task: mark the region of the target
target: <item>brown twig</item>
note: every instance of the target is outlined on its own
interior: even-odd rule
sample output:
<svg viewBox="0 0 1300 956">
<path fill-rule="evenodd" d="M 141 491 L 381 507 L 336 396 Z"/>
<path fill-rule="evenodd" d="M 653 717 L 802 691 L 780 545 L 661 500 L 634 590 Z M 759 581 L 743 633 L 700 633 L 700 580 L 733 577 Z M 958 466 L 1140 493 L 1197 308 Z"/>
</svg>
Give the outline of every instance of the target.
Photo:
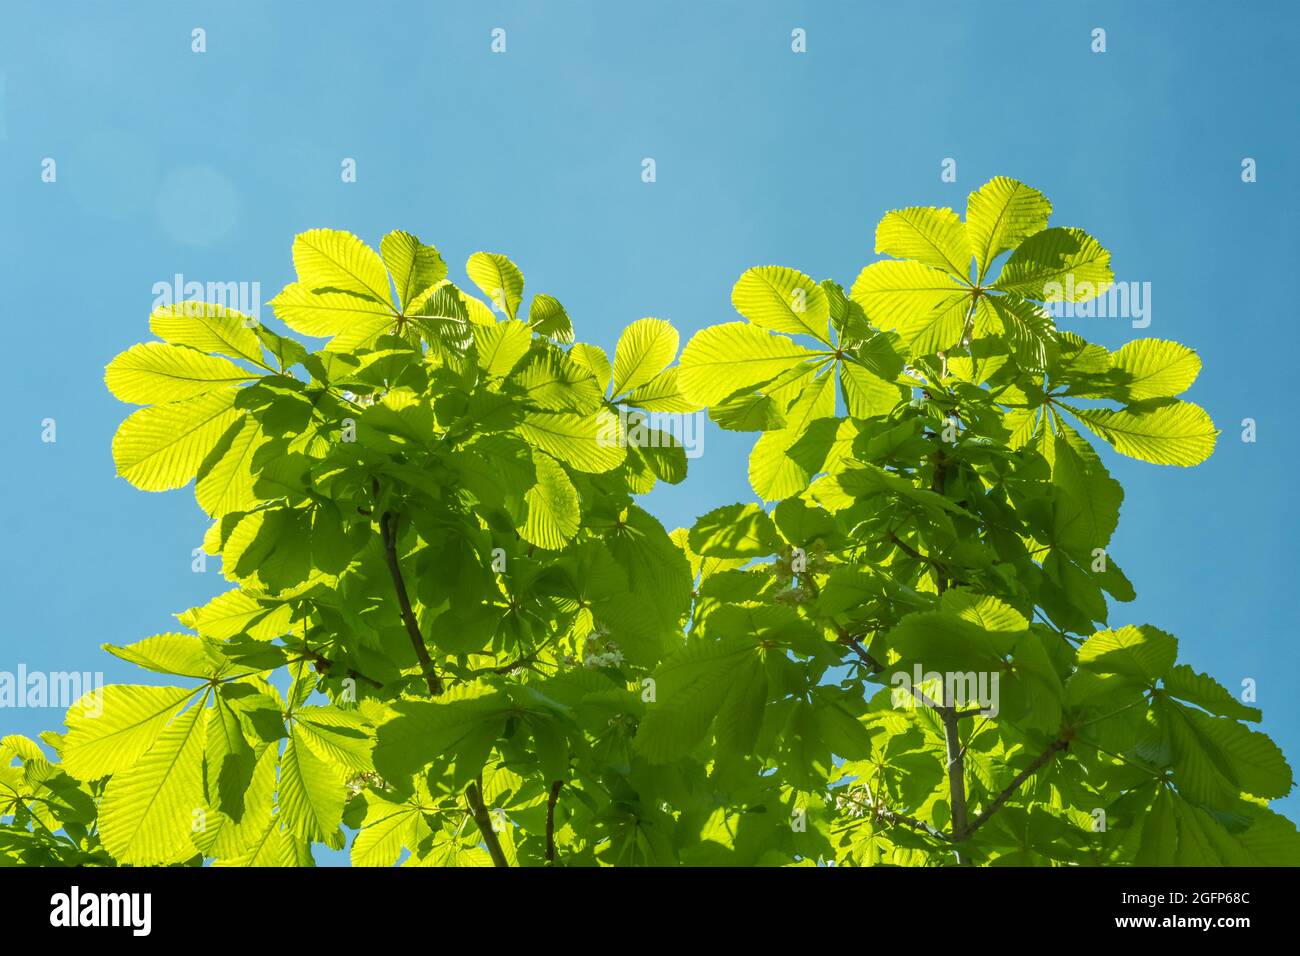
<svg viewBox="0 0 1300 956">
<path fill-rule="evenodd" d="M 1007 787 L 967 826 L 963 828 L 954 827 L 954 840 L 958 841 L 967 839 L 1004 805 L 1025 780 L 1049 762 L 1055 754 L 1067 748 L 1068 740 L 1057 739 L 1027 767 L 1019 773 Z"/>
<path fill-rule="evenodd" d="M 442 691 L 442 685 L 421 634 L 402 575 L 396 548 L 395 516 L 390 512 L 384 512 L 380 519 L 380 529 L 389 570 L 396 590 L 401 616 L 431 696 L 439 696 Z"/>
<path fill-rule="evenodd" d="M 546 829 L 546 857 L 548 864 L 554 864 L 556 850 L 554 839 L 554 815 L 559 793 L 563 785 L 562 780 L 555 780 L 551 786 L 547 804 Z"/>
</svg>

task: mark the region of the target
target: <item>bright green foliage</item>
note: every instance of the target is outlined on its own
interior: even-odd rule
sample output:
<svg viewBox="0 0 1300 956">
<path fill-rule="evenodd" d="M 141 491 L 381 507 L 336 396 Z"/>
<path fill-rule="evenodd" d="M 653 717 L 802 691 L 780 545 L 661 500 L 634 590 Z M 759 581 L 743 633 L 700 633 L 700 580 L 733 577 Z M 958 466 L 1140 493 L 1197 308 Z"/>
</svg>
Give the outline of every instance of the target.
<svg viewBox="0 0 1300 956">
<path fill-rule="evenodd" d="M 1049 201 L 1026 185 L 997 178 L 971 196 L 964 220 L 950 209 L 908 208 L 884 216 L 875 243 L 889 258 L 866 267 L 849 290 L 781 266 L 751 268 L 733 289 L 740 320 L 697 332 L 674 366 L 679 334 L 664 320 L 644 318 L 622 332 L 613 357 L 575 338 L 564 306 L 547 294 L 524 299 L 524 274 L 503 254 L 475 252 L 465 270 L 486 301 L 449 282 L 443 256 L 407 232 L 386 235 L 377 253 L 349 233 L 314 229 L 293 243 L 298 278 L 271 303 L 291 330 L 329 341 L 318 351 L 215 306 L 180 305 L 151 317 L 159 341 L 133 347 L 109 364 L 108 388 L 141 408 L 125 420 L 112 446 L 120 475 L 146 491 L 188 484 L 213 522 L 205 541 L 233 588 L 178 617 L 183 630 L 108 649 L 167 683 L 110 687 L 71 708 L 61 737 L 0 741 L 0 860 L 23 863 L 310 865 L 312 843 L 348 850 L 355 865 L 1184 864 L 1300 863 L 1296 828 L 1266 805 L 1291 791 L 1292 772 L 1273 742 L 1248 726 L 1262 716 L 1213 679 L 1177 662 L 1177 640 L 1154 627 L 1111 624 L 1110 601 L 1132 601 L 1133 589 L 1107 550 L 1124 499 L 1089 436 L 1143 461 L 1192 466 L 1210 455 L 1217 432 L 1202 409 L 1178 399 L 1200 370 L 1194 351 L 1150 338 L 1112 352 L 1056 327 L 1044 306 L 1059 294 L 1098 294 L 1111 280 L 1108 252 L 1080 229 L 1048 227 Z M 643 412 L 691 413 L 703 407 L 721 428 L 758 433 L 748 475 L 760 501 L 720 507 L 670 535 L 633 497 L 686 475 L 685 449 L 638 417 Z M 992 698 L 972 704 L 945 692 L 943 674 L 998 681 Z"/>
</svg>

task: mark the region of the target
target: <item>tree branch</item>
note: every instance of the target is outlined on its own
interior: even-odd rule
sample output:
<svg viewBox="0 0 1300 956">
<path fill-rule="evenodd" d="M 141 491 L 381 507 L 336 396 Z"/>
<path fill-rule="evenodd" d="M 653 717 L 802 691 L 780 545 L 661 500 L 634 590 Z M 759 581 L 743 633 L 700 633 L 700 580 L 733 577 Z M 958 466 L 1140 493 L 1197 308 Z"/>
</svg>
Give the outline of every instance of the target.
<svg viewBox="0 0 1300 956">
<path fill-rule="evenodd" d="M 395 518 L 391 512 L 384 512 L 380 519 L 380 529 L 389 570 L 396 590 L 401 616 L 431 696 L 439 696 L 442 691 L 442 685 L 421 634 L 402 576 L 396 548 Z"/>
<path fill-rule="evenodd" d="M 545 834 L 546 834 L 546 857 L 548 864 L 554 864 L 556 850 L 554 840 L 554 815 L 559 793 L 563 785 L 562 780 L 556 780 L 552 783 L 548 799 Z"/>
<path fill-rule="evenodd" d="M 958 834 L 967 834 L 967 811 L 964 778 L 964 760 L 960 740 L 957 711 L 951 706 L 935 708 L 944 728 L 944 733 L 947 761 L 947 772 L 949 785 L 952 831 L 956 840 Z M 958 862 L 962 864 L 966 862 L 961 852 L 957 851 Z"/>
<path fill-rule="evenodd" d="M 1056 753 L 1068 748 L 1068 740 L 1057 739 L 1027 767 L 1016 776 L 1013 780 L 967 827 L 961 828 L 954 826 L 954 841 L 966 840 L 988 820 L 991 816 L 997 812 L 1024 782 L 1029 777 L 1051 760 Z"/>
<path fill-rule="evenodd" d="M 478 778 L 470 783 L 466 790 L 466 796 L 475 822 L 486 844 L 494 866 L 508 868 L 509 864 L 502 849 L 496 832 L 493 828 L 491 817 L 483 800 L 481 786 L 482 774 Z"/>
</svg>

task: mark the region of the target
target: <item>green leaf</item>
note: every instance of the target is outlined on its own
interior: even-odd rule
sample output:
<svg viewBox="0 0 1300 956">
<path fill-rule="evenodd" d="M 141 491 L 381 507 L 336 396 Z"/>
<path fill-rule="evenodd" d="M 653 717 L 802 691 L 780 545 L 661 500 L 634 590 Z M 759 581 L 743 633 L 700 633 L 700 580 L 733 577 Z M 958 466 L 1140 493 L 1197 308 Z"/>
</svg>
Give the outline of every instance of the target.
<svg viewBox="0 0 1300 956">
<path fill-rule="evenodd" d="M 106 368 L 105 382 L 110 392 L 121 401 L 137 404 L 176 402 L 252 380 L 257 376 L 222 358 L 205 354 L 194 349 L 157 342 L 136 344 L 115 358 Z"/>
<path fill-rule="evenodd" d="M 780 539 L 771 517 L 760 506 L 735 504 L 716 509 L 698 519 L 689 532 L 689 546 L 694 553 L 704 557 L 744 558 L 771 555 L 780 548 Z"/>
<path fill-rule="evenodd" d="M 1236 719 L 1257 722 L 1263 719 L 1260 710 L 1242 703 L 1212 677 L 1197 672 L 1185 663 L 1172 668 L 1163 680 L 1163 689 L 1171 696 L 1193 704 L 1213 714 Z"/>
<path fill-rule="evenodd" d="M 1171 402 L 1134 405 L 1122 410 L 1068 408 L 1078 419 L 1122 454 L 1148 462 L 1189 467 L 1205 461 L 1213 452 L 1218 432 L 1208 414 L 1196 404 L 1176 400 Z"/>
<path fill-rule="evenodd" d="M 736 392 L 753 388 L 794 369 L 820 354 L 801 347 L 786 337 L 774 335 L 747 323 L 734 322 L 710 327 L 695 334 L 684 349 L 679 361 L 681 386 L 684 394 L 699 405 L 711 405 Z"/>
<path fill-rule="evenodd" d="M 287 826 L 302 839 L 322 843 L 339 850 L 344 843 L 339 829 L 345 800 L 344 781 L 346 773 L 319 757 L 311 748 L 303 743 L 300 734 L 296 730 L 281 756 L 278 795 L 280 814 Z"/>
<path fill-rule="evenodd" d="M 188 301 L 158 308 L 150 315 L 150 329 L 155 335 L 173 345 L 189 347 L 203 352 L 219 354 L 260 364 L 263 359 L 262 349 L 254 327 L 257 323 L 250 317 L 219 305 L 203 302 Z"/>
<path fill-rule="evenodd" d="M 217 669 L 201 638 L 193 635 L 178 633 L 163 633 L 123 647 L 107 644 L 103 645 L 104 649 L 115 656 L 149 670 L 161 673 L 203 679 L 213 677 Z"/>
<path fill-rule="evenodd" d="M 1125 398 L 1129 401 L 1173 397 L 1188 389 L 1194 382 L 1201 368 L 1201 362 L 1196 352 L 1176 342 L 1154 339 L 1137 339 L 1126 344 L 1112 355 L 1113 366 L 1126 374 L 1122 386 Z"/>
<path fill-rule="evenodd" d="M 854 282 L 850 292 L 851 298 L 860 305 L 873 325 L 886 330 L 897 330 L 915 354 L 923 354 L 954 346 L 961 338 L 970 304 L 970 289 L 949 274 L 914 261 L 904 260 L 886 260 L 866 266 Z"/>
<path fill-rule="evenodd" d="M 1114 280 L 1109 264 L 1110 254 L 1094 238 L 1082 230 L 1073 228 L 1051 228 L 1034 234 L 1019 245 L 1009 258 L 993 287 L 1002 291 L 1013 292 L 1035 301 L 1083 301 L 1104 293 Z"/>
<path fill-rule="evenodd" d="M 447 266 L 436 248 L 422 244 L 416 236 L 402 231 L 393 231 L 383 237 L 380 248 L 382 257 L 397 291 L 399 305 L 405 310 L 424 293 L 447 276 Z"/>
<path fill-rule="evenodd" d="M 1123 488 L 1109 474 L 1091 446 L 1074 431 L 1062 423 L 1054 436 L 1049 433 L 1044 439 L 1052 462 L 1052 479 L 1060 487 L 1054 510 L 1053 541 L 1083 561 L 1091 563 L 1095 549 L 1106 547 L 1117 525 L 1123 497 Z"/>
<path fill-rule="evenodd" d="M 776 266 L 760 266 L 746 270 L 733 288 L 732 302 L 737 311 L 754 325 L 771 331 L 809 335 L 829 346 L 829 303 L 825 293 L 815 281 L 797 270 Z"/>
<path fill-rule="evenodd" d="M 578 494 L 564 469 L 547 455 L 533 454 L 536 482 L 525 494 L 526 518 L 517 526 L 520 536 L 525 540 L 539 547 L 554 550 L 560 549 L 577 533 L 581 520 Z"/>
<path fill-rule="evenodd" d="M 945 271 L 963 279 L 968 279 L 972 254 L 966 228 L 956 213 L 948 208 L 913 207 L 888 212 L 877 226 L 874 251 L 902 259 L 912 259 L 931 267 Z"/>
<path fill-rule="evenodd" d="M 379 256 L 355 235 L 343 231 L 328 229 L 313 229 L 296 236 L 293 246 L 293 257 L 299 284 L 314 293 L 324 290 L 348 293 L 388 305 L 390 298 L 389 277 Z"/>
<path fill-rule="evenodd" d="M 400 804 L 393 803 L 367 793 L 365 818 L 350 850 L 350 858 L 352 866 L 375 867 L 391 867 L 396 863 L 404 847 L 414 851 L 430 832 L 420 805 L 414 801 Z"/>
<path fill-rule="evenodd" d="M 525 414 L 524 421 L 519 427 L 519 433 L 531 444 L 581 472 L 599 474 L 617 467 L 626 458 L 626 449 L 621 438 L 618 419 L 606 410 L 595 414 L 582 416 L 564 413 L 530 412 Z"/>
<path fill-rule="evenodd" d="M 117 473 L 136 487 L 148 491 L 161 491 L 183 486 L 198 473 L 201 463 L 233 422 L 242 414 L 233 407 L 236 390 L 227 388 L 169 404 L 145 407 L 133 413 L 122 424 L 114 437 L 112 448 Z"/>
<path fill-rule="evenodd" d="M 173 717 L 198 690 L 185 688 L 129 685 L 108 685 L 84 696 L 68 710 L 65 720 L 69 729 L 63 740 L 62 763 L 68 773 L 80 780 L 93 780 L 131 768 L 154 744 Z"/>
<path fill-rule="evenodd" d="M 440 756 L 453 757 L 460 747 L 472 742 L 480 735 L 490 733 L 493 739 L 504 725 L 506 712 L 516 705 L 489 685 L 477 682 L 453 686 L 436 701 L 399 701 L 393 705 L 397 715 L 379 727 L 374 756 L 375 769 L 388 781 L 407 779 Z"/>
<path fill-rule="evenodd" d="M 244 633 L 257 640 L 271 640 L 289 631 L 292 609 L 286 604 L 267 606 L 238 587 L 215 597 L 204 606 L 190 610 L 178 616 L 180 622 L 205 636 L 218 640 L 225 640 Z"/>
<path fill-rule="evenodd" d="M 699 410 L 700 406 L 687 398 L 682 390 L 680 382 L 680 368 L 667 368 L 650 381 L 628 393 L 623 400 L 628 404 L 652 412 L 690 413 Z"/>
<path fill-rule="evenodd" d="M 1148 625 L 1136 627 L 1129 625 L 1116 630 L 1100 631 L 1088 638 L 1078 649 L 1078 666 L 1102 674 L 1118 674 L 1147 686 L 1167 676 L 1177 656 L 1177 640 L 1172 635 Z"/>
<path fill-rule="evenodd" d="M 99 812 L 100 837 L 106 850 L 120 863 L 130 865 L 150 865 L 177 862 L 195 854 L 190 839 L 195 827 L 195 811 L 201 812 L 204 805 L 203 766 L 206 738 L 206 709 L 195 705 L 165 727 L 147 753 L 126 772 L 115 773 L 106 786 Z"/>
<path fill-rule="evenodd" d="M 741 392 L 715 403 L 709 410 L 709 417 L 724 429 L 738 431 L 771 431 L 785 428 L 787 424 L 781 405 L 772 396 L 756 392 Z"/>
<path fill-rule="evenodd" d="M 1051 204 L 1043 194 L 1028 186 L 1006 177 L 996 177 L 969 195 L 966 213 L 966 229 L 975 259 L 978 280 L 982 281 L 992 263 L 1001 253 L 1014 248 L 1027 238 L 1045 228 L 1052 210 Z"/>
<path fill-rule="evenodd" d="M 552 296 L 538 293 L 533 299 L 530 305 L 528 321 L 529 326 L 536 332 L 560 343 L 572 343 L 574 336 L 574 331 L 572 323 L 562 304 Z"/>
<path fill-rule="evenodd" d="M 666 321 L 654 318 L 645 318 L 632 323 L 624 329 L 617 344 L 613 369 L 613 395 L 617 396 L 649 383 L 671 362 L 677 351 L 678 337 L 676 330 Z"/>
<path fill-rule="evenodd" d="M 1168 734 L 1172 746 L 1175 779 L 1180 791 L 1187 799 L 1219 809 L 1229 809 L 1235 805 L 1241 793 L 1267 798 L 1278 798 L 1289 794 L 1293 783 L 1291 770 L 1277 745 L 1263 733 L 1253 731 L 1230 718 L 1212 716 L 1167 699 L 1158 699 L 1154 706 L 1160 725 Z"/>
<path fill-rule="evenodd" d="M 906 392 L 906 388 L 879 376 L 865 366 L 855 361 L 845 361 L 840 364 L 840 384 L 848 413 L 855 418 L 866 418 L 887 414 L 900 404 Z"/>
<path fill-rule="evenodd" d="M 489 325 L 473 325 L 473 333 L 478 353 L 478 363 L 490 376 L 501 377 L 510 372 L 529 350 L 532 334 L 530 327 L 522 322 L 508 321 Z"/>
<path fill-rule="evenodd" d="M 754 445 L 749 462 L 749 476 L 751 485 L 758 496 L 769 501 L 790 497 L 805 489 L 813 475 L 820 471 L 838 434 L 839 423 L 834 417 L 834 376 L 828 373 L 814 380 L 787 412 L 787 426 L 781 430 L 765 432 Z"/>
<path fill-rule="evenodd" d="M 741 640 L 715 641 L 696 639 L 664 661 L 654 672 L 655 700 L 649 704 L 635 739 L 636 749 L 653 763 L 663 764 L 683 757 L 702 741 L 731 689 L 731 677 L 754 653 L 754 645 Z"/>
<path fill-rule="evenodd" d="M 352 340 L 358 343 L 374 339 L 395 324 L 395 314 L 388 302 L 347 292 L 314 290 L 302 282 L 289 284 L 268 304 L 274 309 L 276 316 L 291 329 L 305 335 L 316 337 L 328 337 L 347 332 Z"/>
<path fill-rule="evenodd" d="M 466 271 L 470 278 L 489 299 L 497 309 L 511 319 L 515 319 L 522 297 L 524 278 L 517 266 L 506 256 L 494 253 L 476 252 L 467 260 Z"/>
</svg>

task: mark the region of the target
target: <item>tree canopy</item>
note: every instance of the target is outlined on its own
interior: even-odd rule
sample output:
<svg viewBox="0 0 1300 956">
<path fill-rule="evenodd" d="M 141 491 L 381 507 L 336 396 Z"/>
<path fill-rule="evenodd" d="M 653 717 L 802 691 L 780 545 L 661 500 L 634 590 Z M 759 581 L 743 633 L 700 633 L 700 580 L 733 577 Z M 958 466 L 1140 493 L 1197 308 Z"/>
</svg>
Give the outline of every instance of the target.
<svg viewBox="0 0 1300 956">
<path fill-rule="evenodd" d="M 0 858 L 13 864 L 311 865 L 313 844 L 349 850 L 353 865 L 1296 865 L 1300 856 L 1295 826 L 1268 806 L 1291 791 L 1292 771 L 1251 707 L 1213 678 L 1178 662 L 1177 638 L 1153 625 L 1112 619 L 1135 590 L 1108 549 L 1124 498 L 1095 445 L 1156 465 L 1195 466 L 1212 454 L 1217 432 L 1205 410 L 1181 398 L 1201 369 L 1198 354 L 1177 342 L 1139 337 L 1113 352 L 1055 324 L 1048 308 L 1060 296 L 1098 296 L 1113 282 L 1108 251 L 1080 228 L 1049 226 L 1051 202 L 1033 187 L 998 177 L 970 195 L 966 210 L 912 207 L 886 213 L 875 232 L 876 260 L 846 287 L 780 265 L 749 268 L 731 293 L 739 319 L 699 330 L 683 348 L 671 323 L 646 317 L 623 330 L 613 355 L 576 339 L 568 312 L 552 295 L 524 296 L 524 274 L 506 255 L 474 252 L 464 270 L 480 295 L 450 281 L 442 253 L 405 231 L 384 235 L 377 252 L 348 232 L 313 229 L 293 241 L 297 279 L 269 303 L 295 339 L 218 305 L 184 301 L 150 316 L 154 340 L 130 347 L 107 366 L 108 390 L 134 406 L 111 444 L 118 474 L 146 492 L 193 486 L 229 590 L 179 615 L 176 630 L 104 650 L 149 672 L 148 683 L 106 686 L 71 706 L 62 732 L 0 740 Z M 755 499 L 722 507 L 672 531 L 636 502 L 658 482 L 682 483 L 689 462 L 672 419 L 704 412 L 720 428 L 757 434 L 747 468 Z"/>
</svg>

